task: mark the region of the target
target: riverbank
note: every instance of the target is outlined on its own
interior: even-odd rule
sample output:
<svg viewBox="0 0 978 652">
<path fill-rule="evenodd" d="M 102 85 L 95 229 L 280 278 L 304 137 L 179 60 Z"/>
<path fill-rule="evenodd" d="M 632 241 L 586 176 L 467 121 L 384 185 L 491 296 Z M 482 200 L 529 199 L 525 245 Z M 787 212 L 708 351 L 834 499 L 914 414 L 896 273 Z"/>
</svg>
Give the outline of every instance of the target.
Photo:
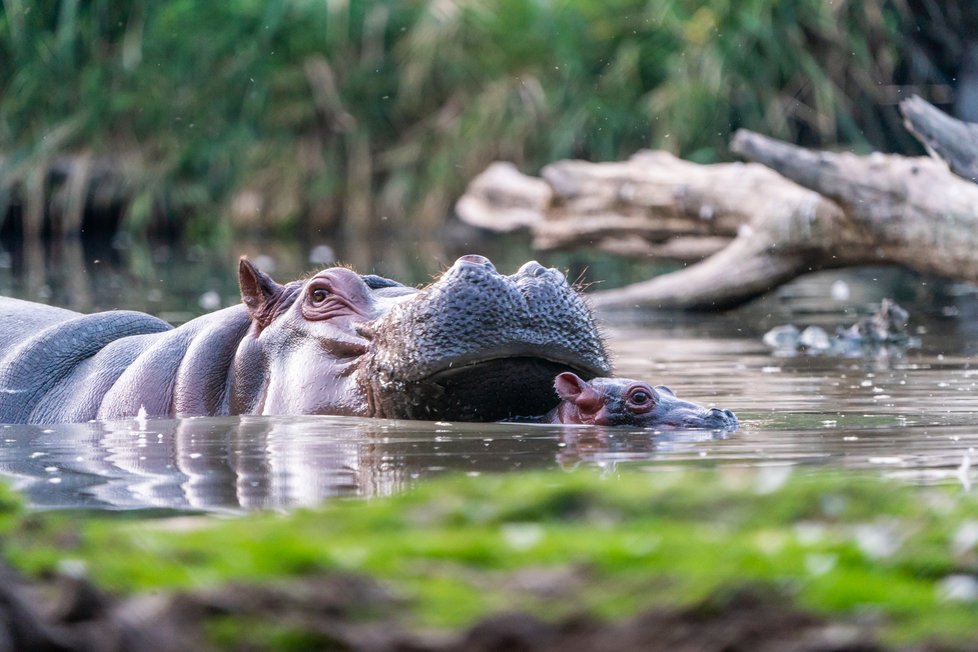
<svg viewBox="0 0 978 652">
<path fill-rule="evenodd" d="M 735 643 L 754 649 L 971 649 L 976 644 L 978 607 L 978 498 L 959 486 L 921 487 L 880 480 L 874 476 L 783 467 L 664 473 L 629 472 L 601 477 L 586 471 L 450 478 L 429 482 L 402 496 L 370 500 L 336 500 L 318 509 L 234 518 L 132 519 L 20 511 L 13 500 L 4 501 L 4 557 L 30 580 L 31 589 L 4 581 L 8 623 L 38 622 L 67 641 L 114 634 L 116 643 L 144 636 L 200 641 L 224 649 L 481 649 L 553 649 L 569 644 L 580 649 L 657 649 L 719 649 Z M 12 619 L 11 604 L 33 604 L 39 594 L 54 602 L 32 608 L 38 619 Z"/>
</svg>

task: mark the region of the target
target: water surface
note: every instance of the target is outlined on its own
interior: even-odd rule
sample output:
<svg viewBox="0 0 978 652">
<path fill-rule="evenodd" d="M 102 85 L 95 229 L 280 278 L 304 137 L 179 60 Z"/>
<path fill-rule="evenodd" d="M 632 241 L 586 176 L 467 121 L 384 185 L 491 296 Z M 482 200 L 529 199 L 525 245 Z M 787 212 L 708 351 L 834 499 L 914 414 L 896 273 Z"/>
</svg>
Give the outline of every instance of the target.
<svg viewBox="0 0 978 652">
<path fill-rule="evenodd" d="M 627 466 L 658 474 L 685 465 L 739 465 L 803 469 L 813 466 L 868 469 L 914 482 L 971 482 L 970 460 L 978 444 L 978 368 L 972 363 L 978 353 L 978 298 L 973 287 L 928 280 L 893 269 L 811 275 L 741 309 L 718 315 L 682 315 L 644 311 L 601 313 L 618 374 L 669 385 L 680 397 L 735 410 L 743 424 L 736 432 L 682 431 L 671 432 L 521 424 L 461 424 L 322 417 L 156 419 L 44 426 L 0 426 L 0 476 L 20 489 L 32 505 L 42 508 L 140 509 L 217 512 L 293 508 L 340 496 L 377 496 L 404 490 L 422 478 L 449 472 L 484 474 L 526 469 L 595 467 L 610 475 Z M 174 261 L 151 262 L 158 252 L 134 267 L 85 262 L 83 274 L 58 276 L 46 261 L 32 280 L 9 259 L 0 268 L 0 291 L 82 309 L 132 306 L 183 321 L 203 312 L 209 302 L 226 305 L 234 300 L 233 261 L 193 254 L 176 262 L 191 274 L 174 281 Z M 852 323 L 885 296 L 893 297 L 911 312 L 911 327 L 921 340 L 919 348 L 882 350 L 863 357 L 785 356 L 770 351 L 760 340 L 765 330 L 780 323 L 815 324 L 829 328 Z M 595 275 L 612 263 L 602 259 L 596 265 L 564 254 L 540 261 Z M 293 268 L 312 268 L 304 258 L 282 257 L 280 280 L 294 277 Z M 122 293 L 143 298 L 114 306 Z M 519 264 L 500 263 L 501 271 L 513 272 Z M 366 271 L 396 274 L 368 263 Z"/>
</svg>

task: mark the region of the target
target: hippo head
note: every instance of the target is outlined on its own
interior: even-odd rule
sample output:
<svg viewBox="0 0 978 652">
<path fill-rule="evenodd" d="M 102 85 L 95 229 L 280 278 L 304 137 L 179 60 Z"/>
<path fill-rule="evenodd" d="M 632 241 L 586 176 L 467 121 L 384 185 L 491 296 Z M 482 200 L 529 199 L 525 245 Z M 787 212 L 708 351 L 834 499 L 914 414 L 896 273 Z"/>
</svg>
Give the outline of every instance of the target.
<svg viewBox="0 0 978 652">
<path fill-rule="evenodd" d="M 717 430 L 731 430 L 737 428 L 738 420 L 732 411 L 718 408 L 709 408 L 677 398 L 671 390 L 664 386 L 653 387 L 645 382 L 621 378 L 595 378 L 588 382 L 571 372 L 563 372 L 555 377 L 554 386 L 562 402 L 552 413 L 552 421 L 563 423 L 609 426 L 626 425 L 647 428 L 699 428 Z"/>
<path fill-rule="evenodd" d="M 305 280 L 281 286 L 242 258 L 239 269 L 240 289 L 252 323 L 235 356 L 231 385 L 230 411 L 240 413 L 289 414 L 332 414 L 437 420 L 492 421 L 522 414 L 543 414 L 553 407 L 553 375 L 568 370 L 587 378 L 610 373 L 610 363 L 588 307 L 560 272 L 529 261 L 514 275 L 500 275 L 488 259 L 472 254 L 459 258 L 436 282 L 419 291 L 376 276 L 363 276 L 342 267 L 328 268 Z"/>
</svg>

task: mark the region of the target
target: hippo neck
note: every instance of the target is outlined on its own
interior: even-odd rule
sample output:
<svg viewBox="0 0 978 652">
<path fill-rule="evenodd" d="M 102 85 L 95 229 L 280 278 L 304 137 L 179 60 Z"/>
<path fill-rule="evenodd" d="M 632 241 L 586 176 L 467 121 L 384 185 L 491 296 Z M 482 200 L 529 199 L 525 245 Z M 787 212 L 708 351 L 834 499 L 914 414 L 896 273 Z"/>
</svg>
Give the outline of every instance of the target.
<svg viewBox="0 0 978 652">
<path fill-rule="evenodd" d="M 220 312 L 220 318 L 194 334 L 181 363 L 175 378 L 173 398 L 173 413 L 178 416 L 241 414 L 251 410 L 236 410 L 232 406 L 240 405 L 233 400 L 233 392 L 243 386 L 239 376 L 251 373 L 260 376 L 259 368 L 240 367 L 236 364 L 239 350 L 248 340 L 248 333 L 253 323 L 244 305 L 240 304 Z"/>
<path fill-rule="evenodd" d="M 240 343 L 247 333 L 251 322 L 247 311 L 242 304 L 199 317 L 138 346 L 138 355 L 117 378 L 100 402 L 97 418 L 108 419 L 135 416 L 142 407 L 149 416 L 177 416 L 230 415 L 231 389 L 235 382 L 232 363 Z"/>
</svg>

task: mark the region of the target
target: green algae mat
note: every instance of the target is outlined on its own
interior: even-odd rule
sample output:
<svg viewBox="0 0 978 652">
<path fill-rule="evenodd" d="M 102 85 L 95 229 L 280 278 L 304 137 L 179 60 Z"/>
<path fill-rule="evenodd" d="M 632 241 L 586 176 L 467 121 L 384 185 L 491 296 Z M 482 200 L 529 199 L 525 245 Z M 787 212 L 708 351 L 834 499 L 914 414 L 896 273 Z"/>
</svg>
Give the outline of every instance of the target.
<svg viewBox="0 0 978 652">
<path fill-rule="evenodd" d="M 551 620 L 587 613 L 606 620 L 624 620 L 646 609 L 696 604 L 743 586 L 763 587 L 804 611 L 839 622 L 872 621 L 875 635 L 892 646 L 936 641 L 959 647 L 978 640 L 978 495 L 958 485 L 913 486 L 859 474 L 777 467 L 769 468 L 644 472 L 633 470 L 601 476 L 591 472 L 559 472 L 447 478 L 426 482 L 402 495 L 371 500 L 341 499 L 314 510 L 223 518 L 132 519 L 108 516 L 24 512 L 8 493 L 0 503 L 4 560 L 31 578 L 72 569 L 113 595 L 206 589 L 227 584 L 265 584 L 325 574 L 352 574 L 374 578 L 396 601 L 399 619 L 421 628 L 459 628 L 489 614 L 517 609 Z M 222 624 L 223 640 L 234 640 L 228 629 L 262 627 L 253 622 Z"/>
</svg>

